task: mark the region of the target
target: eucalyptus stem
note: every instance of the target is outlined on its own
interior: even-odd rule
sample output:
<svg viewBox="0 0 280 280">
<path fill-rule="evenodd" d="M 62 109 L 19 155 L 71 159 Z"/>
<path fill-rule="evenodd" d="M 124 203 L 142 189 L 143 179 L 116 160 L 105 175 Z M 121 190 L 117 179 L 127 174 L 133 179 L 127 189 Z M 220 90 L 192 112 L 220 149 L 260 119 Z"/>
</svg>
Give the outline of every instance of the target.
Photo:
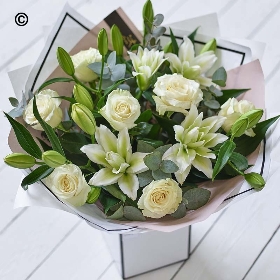
<svg viewBox="0 0 280 280">
<path fill-rule="evenodd" d="M 79 84 L 89 91 L 90 92 L 98 93 L 98 91 L 97 90 L 87 86 L 81 82 L 73 75 L 72 77 L 74 81 L 78 84 Z"/>
<path fill-rule="evenodd" d="M 102 55 L 102 59 L 101 72 L 99 84 L 99 91 L 98 89 L 99 95 L 101 93 L 101 89 L 102 85 L 103 75 L 104 69 L 105 59 L 104 55 Z"/>
</svg>

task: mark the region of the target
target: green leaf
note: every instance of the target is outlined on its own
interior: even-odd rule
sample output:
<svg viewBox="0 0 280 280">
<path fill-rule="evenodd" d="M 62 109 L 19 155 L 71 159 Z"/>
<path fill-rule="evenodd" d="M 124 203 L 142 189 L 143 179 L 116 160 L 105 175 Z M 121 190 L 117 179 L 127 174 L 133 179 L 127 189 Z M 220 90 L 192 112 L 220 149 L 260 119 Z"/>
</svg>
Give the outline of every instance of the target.
<svg viewBox="0 0 280 280">
<path fill-rule="evenodd" d="M 107 214 L 107 213 L 110 209 L 112 207 L 120 202 L 120 200 L 114 197 L 103 192 L 102 191 L 99 197 L 99 200 L 101 203 L 104 209 L 105 214 Z"/>
<path fill-rule="evenodd" d="M 143 122 L 148 122 L 152 117 L 152 111 L 149 109 L 145 111 L 141 113 L 141 114 L 137 120 L 134 122 L 137 124 Z"/>
<path fill-rule="evenodd" d="M 155 149 L 155 151 L 160 152 L 161 156 L 162 157 L 167 150 L 173 145 L 169 144 L 167 145 L 161 146 Z"/>
<path fill-rule="evenodd" d="M 123 218 L 124 214 L 124 208 L 122 205 L 111 215 L 106 217 L 109 219 L 114 220 L 118 220 L 122 218 Z"/>
<path fill-rule="evenodd" d="M 16 98 L 12 97 L 9 97 L 9 100 L 11 105 L 16 108 L 17 106 L 18 108 L 19 102 Z"/>
<path fill-rule="evenodd" d="M 219 90 L 219 89 L 212 85 L 209 87 L 209 91 L 210 89 L 211 93 L 214 93 L 216 97 L 222 97 L 223 96 L 223 92 Z"/>
<path fill-rule="evenodd" d="M 24 190 L 26 190 L 28 189 L 28 185 L 30 185 L 36 182 L 45 178 L 51 174 L 53 172 L 54 168 L 50 168 L 50 167 L 46 165 L 43 165 L 39 167 L 26 176 L 22 181 L 21 185 Z"/>
<path fill-rule="evenodd" d="M 227 74 L 224 68 L 225 67 L 221 67 L 217 69 L 214 73 L 212 77 L 212 82 L 222 87 L 226 86 Z"/>
<path fill-rule="evenodd" d="M 155 95 L 150 91 L 144 91 L 142 94 L 143 97 L 147 100 L 154 106 L 156 105 L 156 104 L 152 96 Z"/>
<path fill-rule="evenodd" d="M 65 96 L 61 96 L 57 97 L 53 97 L 53 98 L 57 98 L 65 100 L 71 103 L 71 104 L 75 104 L 76 102 L 77 101 L 73 98 Z"/>
<path fill-rule="evenodd" d="M 57 59 L 60 66 L 64 72 L 70 76 L 73 76 L 75 72 L 74 66 L 72 60 L 70 56 L 63 48 L 59 47 L 58 46 L 57 53 Z"/>
<path fill-rule="evenodd" d="M 218 100 L 220 104 L 224 104 L 229 98 L 235 98 L 242 94 L 246 92 L 251 89 L 223 89 L 222 91 L 223 95 L 219 97 L 217 97 L 217 101 Z"/>
<path fill-rule="evenodd" d="M 192 183 L 186 183 L 186 186 L 182 186 L 182 189 L 181 187 L 183 194 L 187 191 L 191 189 L 199 187 L 196 185 L 198 184 Z"/>
<path fill-rule="evenodd" d="M 177 55 L 178 55 L 179 48 L 178 45 L 177 41 L 173 33 L 171 28 L 169 28 L 170 30 L 170 35 L 172 47 L 172 52 Z"/>
<path fill-rule="evenodd" d="M 212 179 L 213 181 L 216 176 L 222 169 L 226 164 L 233 152 L 236 147 L 235 143 L 233 141 L 229 140 L 228 140 L 224 142 L 219 151 L 217 160 L 213 170 L 213 171 Z"/>
<path fill-rule="evenodd" d="M 62 121 L 61 123 L 62 127 L 66 130 L 68 130 L 72 128 L 74 124 L 72 120 L 68 120 L 70 121 Z"/>
<path fill-rule="evenodd" d="M 173 126 L 178 124 L 172 120 L 156 115 L 154 115 L 156 119 L 157 120 L 159 125 L 161 126 L 164 131 L 166 131 L 169 137 L 171 143 L 175 143 L 175 134 Z"/>
<path fill-rule="evenodd" d="M 244 177 L 247 182 L 251 185 L 251 187 L 257 190 L 261 190 L 263 189 L 265 185 L 265 181 L 261 175 L 257 173 L 253 172 L 247 174 L 245 174 Z"/>
<path fill-rule="evenodd" d="M 216 40 L 217 39 L 212 38 L 214 39 L 212 39 L 205 44 L 201 50 L 200 53 L 201 54 L 208 51 L 213 51 L 215 52 L 217 47 Z"/>
<path fill-rule="evenodd" d="M 177 219 L 179 219 L 185 217 L 185 216 L 187 212 L 186 207 L 184 203 L 180 203 L 177 209 L 174 213 L 171 214 L 171 216 Z"/>
<path fill-rule="evenodd" d="M 160 165 L 160 170 L 165 173 L 174 173 L 178 171 L 179 169 L 179 168 L 173 161 L 169 160 L 163 160 L 161 164 Z"/>
<path fill-rule="evenodd" d="M 105 56 L 107 54 L 108 50 L 108 39 L 106 30 L 103 28 L 99 31 L 98 36 L 98 47 L 99 53 L 103 56 Z"/>
<path fill-rule="evenodd" d="M 150 170 L 143 172 L 137 175 L 138 176 L 139 186 L 142 187 L 146 186 L 147 185 L 153 181 L 152 171 Z"/>
<path fill-rule="evenodd" d="M 138 123 L 135 127 L 130 130 L 129 129 L 129 134 L 133 136 L 138 135 L 144 136 L 148 135 L 151 130 L 153 126 L 153 125 L 146 122 L 142 122 Z"/>
<path fill-rule="evenodd" d="M 166 179 L 167 178 L 171 178 L 171 174 L 170 173 L 166 173 L 162 171 L 159 169 L 155 170 L 153 170 L 152 173 L 153 178 L 156 180 Z"/>
<path fill-rule="evenodd" d="M 137 148 L 137 152 L 148 153 L 150 153 L 154 151 L 155 149 L 155 148 L 144 141 L 142 140 L 138 140 Z"/>
<path fill-rule="evenodd" d="M 151 170 L 155 170 L 159 169 L 162 159 L 161 153 L 159 152 L 154 152 L 150 154 L 149 154 L 144 157 L 144 162 L 149 169 Z"/>
<path fill-rule="evenodd" d="M 48 145 L 41 139 L 37 137 L 37 141 L 38 140 L 40 144 L 43 149 L 43 151 L 53 150 L 52 149 L 52 148 Z"/>
<path fill-rule="evenodd" d="M 35 117 L 38 121 L 44 130 L 52 146 L 53 150 L 57 151 L 58 152 L 62 155 L 65 156 L 65 155 L 60 142 L 59 139 L 55 133 L 53 128 L 44 121 L 41 117 L 38 111 L 36 103 L 36 97 L 34 94 L 33 105 L 33 113 Z"/>
<path fill-rule="evenodd" d="M 196 36 L 198 29 L 201 27 L 197 27 L 188 37 L 192 42 L 194 45 L 195 37 Z"/>
<path fill-rule="evenodd" d="M 238 153 L 234 152 L 233 151 L 232 155 L 231 155 L 229 160 L 235 165 L 237 169 L 243 171 L 247 169 L 248 167 L 248 161 L 246 157 Z"/>
<path fill-rule="evenodd" d="M 29 154 L 34 157 L 38 159 L 41 159 L 42 154 L 41 150 L 33 138 L 31 134 L 23 125 L 12 118 L 6 113 L 4 111 L 4 113 L 11 125 L 14 131 L 17 138 L 18 142 L 23 149 Z"/>
<path fill-rule="evenodd" d="M 245 118 L 242 116 L 236 120 L 232 126 L 229 133 L 230 133 L 232 137 L 239 137 L 243 135 L 247 129 L 249 124 L 249 122 L 248 118 Z"/>
<path fill-rule="evenodd" d="M 140 140 L 146 143 L 155 148 L 157 148 L 163 145 L 163 142 L 159 140 L 155 140 L 147 138 L 139 138 L 139 142 Z"/>
<path fill-rule="evenodd" d="M 127 201 L 126 200 L 126 197 L 120 189 L 115 185 L 110 185 L 106 186 L 101 187 L 108 192 L 113 196 L 122 201 L 123 202 Z"/>
<path fill-rule="evenodd" d="M 271 118 L 262 122 L 258 123 L 254 129 L 253 129 L 256 135 L 254 137 L 250 137 L 246 135 L 242 135 L 241 137 L 234 139 L 234 142 L 236 143 L 237 149 L 236 147 L 236 152 L 237 152 L 245 156 L 246 156 L 250 154 L 257 149 L 258 146 L 265 137 L 265 135 L 268 129 L 273 123 L 277 121 L 280 116 L 280 115 L 273 118 Z"/>
<path fill-rule="evenodd" d="M 61 144 L 64 149 L 67 150 L 72 153 L 77 154 L 82 154 L 81 150 L 79 149 L 85 145 L 91 144 L 88 138 L 83 134 L 77 133 L 64 133 L 60 138 Z"/>
<path fill-rule="evenodd" d="M 186 203 L 186 207 L 191 210 L 195 210 L 203 206 L 208 202 L 211 195 L 211 193 L 209 190 L 201 188 L 195 188 L 188 190 L 183 196 L 184 200 Z"/>
<path fill-rule="evenodd" d="M 212 109 L 219 109 L 220 107 L 220 105 L 218 101 L 214 99 L 210 100 L 204 100 L 204 104 L 208 107 Z"/>
<path fill-rule="evenodd" d="M 45 82 L 39 87 L 37 91 L 39 92 L 44 88 L 52 84 L 60 82 L 70 82 L 75 81 L 71 78 L 63 77 L 57 77 L 59 78 L 54 78 L 49 80 Z"/>
<path fill-rule="evenodd" d="M 129 220 L 136 221 L 145 221 L 146 219 L 143 215 L 141 211 L 138 209 L 132 206 L 125 206 L 124 209 L 124 217 Z"/>
</svg>

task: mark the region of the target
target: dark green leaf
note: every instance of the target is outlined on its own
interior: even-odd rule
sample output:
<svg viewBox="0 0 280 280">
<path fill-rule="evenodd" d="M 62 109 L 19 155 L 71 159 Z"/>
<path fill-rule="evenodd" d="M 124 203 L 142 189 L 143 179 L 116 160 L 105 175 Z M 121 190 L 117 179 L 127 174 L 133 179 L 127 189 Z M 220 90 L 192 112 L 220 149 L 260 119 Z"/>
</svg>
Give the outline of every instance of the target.
<svg viewBox="0 0 280 280">
<path fill-rule="evenodd" d="M 147 138 L 139 138 L 138 142 L 139 140 L 140 142 L 140 140 L 146 143 L 155 148 L 157 148 L 163 145 L 163 142 L 159 140 L 155 140 Z"/>
<path fill-rule="evenodd" d="M 137 175 L 138 176 L 139 186 L 142 187 L 146 186 L 147 185 L 153 181 L 152 171 L 150 170 L 143 172 Z"/>
<path fill-rule="evenodd" d="M 155 149 L 155 148 L 144 141 L 140 140 L 139 139 L 137 146 L 137 152 L 148 153 L 150 153 L 154 151 Z"/>
<path fill-rule="evenodd" d="M 39 92 L 44 88 L 54 83 L 61 82 L 70 82 L 75 81 L 71 78 L 63 77 L 57 77 L 59 78 L 54 78 L 49 80 L 45 82 L 39 87 L 37 91 Z"/>
<path fill-rule="evenodd" d="M 57 59 L 60 66 L 64 72 L 70 76 L 73 76 L 75 72 L 74 66 L 72 60 L 70 56 L 63 48 L 59 47 L 58 46 L 57 53 Z"/>
<path fill-rule="evenodd" d="M 141 114 L 137 120 L 134 122 L 137 124 L 143 122 L 148 122 L 152 117 L 152 111 L 149 109 L 145 111 L 141 113 Z"/>
<path fill-rule="evenodd" d="M 176 211 L 172 214 L 170 215 L 173 217 L 177 219 L 179 219 L 185 217 L 186 213 L 187 213 L 185 204 L 184 203 L 180 203 Z"/>
<path fill-rule="evenodd" d="M 10 104 L 14 107 L 18 107 L 19 103 L 17 99 L 13 97 L 9 97 Z"/>
<path fill-rule="evenodd" d="M 174 173 L 178 171 L 179 169 L 179 168 L 173 161 L 169 160 L 163 160 L 161 164 L 160 165 L 160 170 L 164 172 L 165 173 Z"/>
<path fill-rule="evenodd" d="M 186 205 L 187 208 L 191 210 L 195 210 L 203 206 L 208 202 L 211 195 L 211 193 L 209 190 L 201 188 L 195 188 L 188 190 L 183 196 L 184 200 L 187 204 Z"/>
<path fill-rule="evenodd" d="M 57 151 L 58 152 L 62 155 L 65 156 L 63 149 L 59 140 L 59 139 L 55 133 L 53 128 L 44 121 L 41 117 L 38 111 L 36 103 L 36 97 L 34 94 L 33 105 L 33 113 L 35 117 L 38 121 L 44 130 L 47 135 L 50 142 L 52 146 L 53 150 Z"/>
<path fill-rule="evenodd" d="M 61 124 L 65 130 L 68 130 L 73 127 L 73 121 L 69 120 L 70 121 L 65 121 L 61 122 Z"/>
<path fill-rule="evenodd" d="M 35 141 L 34 140 L 31 134 L 23 125 L 12 118 L 6 113 L 4 112 L 5 115 L 9 121 L 14 131 L 17 138 L 18 142 L 23 149 L 29 154 L 34 157 L 38 159 L 41 159 L 42 153 L 39 147 Z"/>
<path fill-rule="evenodd" d="M 106 190 L 108 192 L 113 196 L 122 201 L 123 202 L 125 202 L 126 198 L 126 197 L 120 189 L 115 185 L 110 185 L 108 186 L 103 186 L 102 188 Z"/>
<path fill-rule="evenodd" d="M 46 165 L 43 165 L 39 167 L 26 176 L 22 181 L 21 185 L 24 190 L 26 190 L 28 189 L 28 185 L 30 185 L 36 182 L 45 178 L 51 174 L 53 172 L 54 168 L 50 168 L 50 167 Z"/>
<path fill-rule="evenodd" d="M 72 153 L 78 154 L 82 154 L 81 150 L 79 149 L 85 145 L 91 144 L 88 138 L 83 134 L 77 133 L 64 133 L 60 138 L 61 144 L 63 147 L 65 149 Z"/>
<path fill-rule="evenodd" d="M 229 140 L 228 140 L 224 142 L 219 151 L 217 160 L 213 170 L 213 171 L 212 179 L 213 181 L 216 176 L 222 169 L 226 164 L 233 152 L 236 147 L 235 143 L 233 141 Z"/>
<path fill-rule="evenodd" d="M 106 217 L 109 219 L 116 220 L 117 220 L 121 219 L 124 215 L 124 208 L 122 205 L 111 215 Z"/>
<path fill-rule="evenodd" d="M 141 122 L 139 123 L 135 126 L 135 127 L 130 130 L 129 129 L 129 134 L 133 136 L 137 135 L 146 136 L 151 130 L 153 126 L 153 125 L 146 122 Z"/>
<path fill-rule="evenodd" d="M 178 45 L 177 41 L 171 29 L 172 28 L 168 28 L 170 29 L 170 35 L 172 47 L 172 52 L 177 55 L 178 55 L 179 48 Z"/>
<path fill-rule="evenodd" d="M 206 106 L 212 109 L 219 109 L 220 107 L 220 105 L 218 101 L 214 99 L 210 100 L 205 100 L 204 103 Z"/>
<path fill-rule="evenodd" d="M 229 98 L 235 98 L 242 94 L 246 92 L 251 89 L 223 89 L 222 91 L 223 95 L 219 97 L 217 97 L 217 101 L 218 100 L 220 104 L 224 104 Z"/>
<path fill-rule="evenodd" d="M 144 91 L 142 94 L 143 97 L 147 100 L 154 106 L 156 105 L 156 104 L 152 96 L 153 96 L 153 93 L 150 91 Z"/>
<path fill-rule="evenodd" d="M 201 27 L 197 27 L 188 37 L 192 42 L 194 45 L 195 37 L 196 36 L 198 29 Z"/>
<path fill-rule="evenodd" d="M 125 206 L 124 209 L 124 217 L 129 220 L 136 221 L 145 221 L 146 219 L 143 215 L 141 211 L 138 209 L 132 206 Z"/>
<path fill-rule="evenodd" d="M 222 87 L 226 86 L 227 74 L 224 68 L 222 67 L 221 67 L 217 69 L 214 73 L 212 77 L 212 82 Z"/>
<path fill-rule="evenodd" d="M 153 170 L 152 173 L 153 178 L 156 180 L 166 179 L 167 178 L 171 178 L 171 174 L 170 173 L 166 173 L 162 171 L 159 169 L 155 170 Z"/>
<path fill-rule="evenodd" d="M 234 152 L 233 151 L 232 155 L 231 155 L 229 160 L 235 165 L 237 169 L 243 171 L 247 169 L 248 167 L 248 161 L 246 157 L 238 153 Z"/>
<path fill-rule="evenodd" d="M 43 139 L 38 138 L 37 139 L 39 142 L 44 151 L 52 150 L 53 149 L 42 140 Z"/>
<path fill-rule="evenodd" d="M 167 132 L 168 135 L 171 143 L 175 143 L 175 134 L 173 126 L 178 124 L 172 120 L 156 115 L 154 115 L 162 129 Z"/>
<path fill-rule="evenodd" d="M 182 186 L 182 190 L 183 194 L 187 191 L 191 189 L 199 187 L 196 185 L 198 184 L 190 183 L 186 183 L 186 185 L 184 186 Z"/>
<path fill-rule="evenodd" d="M 266 132 L 271 125 L 275 122 L 277 121 L 280 116 L 280 115 L 273 118 L 264 121 L 257 124 L 255 128 L 253 129 L 256 135 L 254 137 L 250 137 L 246 135 L 242 135 L 241 137 L 234 139 L 234 141 L 237 147 L 235 151 L 245 156 L 249 155 L 250 154 L 257 149 L 258 146 L 265 137 Z"/>
<path fill-rule="evenodd" d="M 160 152 L 154 152 L 150 154 L 149 154 L 144 157 L 144 162 L 149 169 L 151 170 L 155 170 L 159 169 L 159 167 L 161 163 L 162 159 L 161 159 L 162 157 Z"/>
<path fill-rule="evenodd" d="M 132 47 L 130 49 L 130 51 L 134 51 L 139 49 L 137 48 L 142 45 L 140 44 L 136 44 L 132 45 Z"/>
<path fill-rule="evenodd" d="M 54 97 L 52 98 L 57 98 L 65 100 L 71 103 L 72 104 L 76 103 L 76 100 L 73 98 L 65 96 L 60 96 L 58 97 Z"/>
<path fill-rule="evenodd" d="M 112 207 L 120 202 L 120 200 L 114 197 L 103 192 L 102 191 L 99 197 L 99 199 L 104 209 L 105 214 L 107 214 L 107 213 L 110 209 Z"/>
</svg>

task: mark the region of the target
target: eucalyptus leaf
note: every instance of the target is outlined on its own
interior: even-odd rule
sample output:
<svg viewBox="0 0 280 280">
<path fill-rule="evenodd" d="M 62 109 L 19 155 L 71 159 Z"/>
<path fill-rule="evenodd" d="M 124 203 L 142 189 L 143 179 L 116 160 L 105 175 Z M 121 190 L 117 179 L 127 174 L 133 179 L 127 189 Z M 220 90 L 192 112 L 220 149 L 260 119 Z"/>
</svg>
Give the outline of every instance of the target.
<svg viewBox="0 0 280 280">
<path fill-rule="evenodd" d="M 186 207 L 191 210 L 195 210 L 203 206 L 208 202 L 211 195 L 211 193 L 209 190 L 201 188 L 195 188 L 188 190 L 183 196 L 186 203 L 187 201 Z"/>
<path fill-rule="evenodd" d="M 135 207 L 131 206 L 125 206 L 124 209 L 124 217 L 129 220 L 136 221 L 145 221 L 146 219 L 143 215 L 141 211 Z"/>
<path fill-rule="evenodd" d="M 111 52 L 107 59 L 107 63 L 109 68 L 113 68 L 116 64 L 116 51 L 112 51 L 114 52 Z"/>
<path fill-rule="evenodd" d="M 162 14 L 159 14 L 155 15 L 153 22 L 153 23 L 155 26 L 159 26 L 163 21 L 164 19 L 164 15 Z"/>
<path fill-rule="evenodd" d="M 102 63 L 103 62 L 96 62 L 89 64 L 88 67 L 89 68 L 98 75 L 101 75 Z M 103 75 L 109 74 L 109 67 L 105 65 L 104 64 Z"/>
<path fill-rule="evenodd" d="M 153 171 L 149 170 L 138 174 L 137 176 L 138 178 L 140 188 L 141 187 L 143 187 L 147 185 L 153 181 L 154 179 L 152 175 L 152 172 Z"/>
<path fill-rule="evenodd" d="M 209 88 L 210 91 L 215 94 L 216 97 L 220 97 L 223 96 L 223 92 L 214 86 L 212 84 Z"/>
<path fill-rule="evenodd" d="M 218 101 L 214 99 L 210 100 L 205 100 L 204 103 L 206 106 L 212 109 L 219 109 L 220 107 L 220 105 Z"/>
<path fill-rule="evenodd" d="M 219 151 L 217 160 L 214 167 L 213 171 L 212 180 L 214 180 L 217 175 L 222 169 L 226 164 L 231 156 L 233 152 L 236 147 L 236 145 L 233 141 L 229 140 L 228 140 L 224 142 Z"/>
<path fill-rule="evenodd" d="M 140 140 L 138 140 L 137 148 L 137 152 L 148 153 L 150 153 L 154 151 L 155 149 L 154 147 L 144 141 Z"/>
<path fill-rule="evenodd" d="M 149 169 L 152 170 L 158 170 L 160 166 L 162 159 L 161 153 L 157 151 L 154 152 L 145 156 L 144 158 L 144 162 Z"/>
<path fill-rule="evenodd" d="M 173 161 L 169 160 L 163 160 L 160 165 L 160 170 L 165 173 L 174 173 L 178 171 L 179 169 L 179 168 Z"/>
<path fill-rule="evenodd" d="M 113 196 L 122 201 L 123 202 L 127 201 L 126 200 L 126 197 L 120 189 L 115 185 L 110 185 L 106 186 L 101 187 L 108 192 Z"/>
<path fill-rule="evenodd" d="M 114 66 L 111 70 L 111 79 L 114 83 L 115 82 L 124 78 L 125 76 L 126 69 L 126 65 L 124 64 L 118 64 Z"/>
<path fill-rule="evenodd" d="M 106 217 L 109 219 L 113 220 L 117 220 L 121 219 L 124 215 L 124 208 L 122 205 L 111 215 Z"/>
<path fill-rule="evenodd" d="M 152 33 L 153 37 L 157 38 L 161 36 L 166 32 L 166 28 L 162 26 L 160 27 L 154 28 L 153 32 Z"/>
<path fill-rule="evenodd" d="M 167 145 L 161 146 L 157 148 L 156 149 L 155 151 L 159 152 L 161 154 L 161 158 L 167 150 L 173 145 L 169 144 Z"/>
<path fill-rule="evenodd" d="M 13 97 L 9 97 L 10 104 L 14 107 L 17 107 L 19 105 L 19 101 L 15 98 Z"/>
<path fill-rule="evenodd" d="M 185 216 L 187 212 L 186 207 L 184 203 L 180 203 L 177 209 L 174 213 L 171 214 L 172 217 L 179 219 L 185 217 Z"/>
<path fill-rule="evenodd" d="M 166 179 L 167 178 L 171 178 L 171 174 L 170 173 L 166 173 L 159 169 L 155 170 L 153 170 L 152 173 L 153 178 L 156 180 Z"/>
<path fill-rule="evenodd" d="M 214 73 L 212 77 L 212 82 L 218 85 L 223 87 L 226 86 L 227 74 L 224 68 L 225 67 L 221 67 L 217 69 Z"/>
</svg>

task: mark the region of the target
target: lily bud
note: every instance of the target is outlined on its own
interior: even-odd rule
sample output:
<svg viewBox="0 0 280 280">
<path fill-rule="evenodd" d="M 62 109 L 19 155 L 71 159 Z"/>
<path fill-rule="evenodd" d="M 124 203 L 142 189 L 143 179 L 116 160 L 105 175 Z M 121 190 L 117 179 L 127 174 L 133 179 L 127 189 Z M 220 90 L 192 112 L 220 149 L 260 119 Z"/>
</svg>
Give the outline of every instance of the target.
<svg viewBox="0 0 280 280">
<path fill-rule="evenodd" d="M 263 189 L 264 185 L 265 187 L 265 182 L 263 178 L 260 174 L 253 172 L 244 175 L 245 179 L 254 189 L 259 190 Z"/>
<path fill-rule="evenodd" d="M 121 33 L 117 25 L 114 24 L 111 29 L 111 38 L 113 47 L 116 52 L 116 53 L 118 56 L 122 56 L 123 54 L 123 38 Z"/>
<path fill-rule="evenodd" d="M 261 109 L 254 109 L 256 110 L 252 110 L 242 115 L 242 117 L 247 118 L 248 118 L 249 123 L 248 125 L 248 129 L 253 127 L 258 123 L 261 118 L 263 114 L 263 110 Z"/>
<path fill-rule="evenodd" d="M 15 168 L 23 169 L 30 168 L 34 166 L 36 161 L 35 158 L 27 154 L 19 153 L 14 153 L 9 155 L 8 155 L 4 158 L 4 162 L 8 165 Z"/>
<path fill-rule="evenodd" d="M 233 137 L 239 137 L 243 135 L 248 128 L 249 121 L 247 117 L 245 117 L 241 116 L 233 125 L 230 131 L 230 133 L 232 136 Z"/>
<path fill-rule="evenodd" d="M 108 50 L 108 39 L 106 30 L 103 28 L 102 28 L 99 33 L 98 36 L 98 49 L 101 55 L 104 56 L 107 54 Z"/>
<path fill-rule="evenodd" d="M 57 59 L 60 66 L 65 73 L 71 76 L 73 76 L 75 72 L 75 70 L 74 65 L 70 56 L 63 48 L 59 47 L 58 46 L 57 53 Z"/>
<path fill-rule="evenodd" d="M 53 168 L 59 167 L 60 166 L 66 163 L 66 158 L 59 153 L 53 150 L 48 150 L 50 151 L 45 151 L 42 155 L 42 160 L 49 166 Z"/>
<path fill-rule="evenodd" d="M 86 202 L 89 204 L 92 204 L 96 202 L 99 197 L 99 196 L 101 192 L 101 188 L 97 187 L 91 187 L 91 189 L 89 193 L 88 192 L 88 197 Z"/>
<path fill-rule="evenodd" d="M 77 102 L 84 105 L 90 110 L 92 111 L 94 107 L 94 106 L 90 93 L 82 86 L 78 84 L 77 83 L 74 87 L 73 92 L 74 97 Z"/>
<path fill-rule="evenodd" d="M 200 54 L 201 54 L 208 51 L 213 51 L 215 52 L 217 47 L 216 40 L 217 39 L 213 39 L 211 40 L 205 44 L 203 48 L 201 49 Z"/>
<path fill-rule="evenodd" d="M 96 124 L 95 119 L 91 111 L 84 105 L 77 103 L 76 103 L 72 105 L 72 111 L 71 116 L 75 123 L 85 132 L 90 135 L 94 135 L 94 134 L 96 130 Z"/>
</svg>

